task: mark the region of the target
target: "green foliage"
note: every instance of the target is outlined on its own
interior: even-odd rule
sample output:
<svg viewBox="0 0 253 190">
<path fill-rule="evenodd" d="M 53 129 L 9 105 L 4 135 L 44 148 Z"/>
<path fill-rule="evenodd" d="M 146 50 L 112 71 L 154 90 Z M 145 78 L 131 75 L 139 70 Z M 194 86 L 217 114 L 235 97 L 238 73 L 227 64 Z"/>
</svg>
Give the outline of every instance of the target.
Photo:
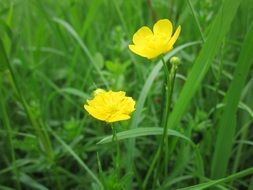
<svg viewBox="0 0 253 190">
<path fill-rule="evenodd" d="M 174 1 L 156 0 L 152 1 L 146 0 L 133 1 L 119 0 L 72 0 L 68 1 L 54 0 L 1 0 L 0 5 L 0 170 L 0 189 L 12 190 L 31 189 L 62 189 L 123 190 L 142 189 L 145 177 L 151 167 L 149 180 L 145 181 L 147 189 L 224 189 L 249 189 L 253 187 L 252 173 L 253 137 L 252 131 L 253 117 L 253 70 L 252 65 L 253 23 L 252 0 L 200 0 L 180 0 Z M 162 63 L 159 59 L 147 60 L 133 54 L 127 49 L 134 33 L 143 25 L 152 26 L 157 19 L 168 18 L 172 21 L 174 28 L 180 24 L 182 28 L 182 32 L 172 51 L 165 56 L 166 63 L 173 55 L 182 59 L 177 71 L 172 99 L 172 108 L 168 120 L 168 147 L 167 168 L 164 170 L 151 164 L 162 138 L 161 120 L 164 107 L 164 74 L 162 70 Z M 92 97 L 92 93 L 96 88 L 123 90 L 136 100 L 136 109 L 130 120 L 123 121 L 116 124 L 118 144 L 112 143 L 112 132 L 109 125 L 91 118 L 83 108 L 83 104 Z"/>
</svg>

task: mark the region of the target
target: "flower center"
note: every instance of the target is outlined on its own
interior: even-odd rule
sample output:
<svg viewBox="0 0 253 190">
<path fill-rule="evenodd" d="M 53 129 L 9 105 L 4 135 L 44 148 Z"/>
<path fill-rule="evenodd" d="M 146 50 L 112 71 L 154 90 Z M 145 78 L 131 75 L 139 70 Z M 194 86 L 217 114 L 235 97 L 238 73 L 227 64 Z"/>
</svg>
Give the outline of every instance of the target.
<svg viewBox="0 0 253 190">
<path fill-rule="evenodd" d="M 165 45 L 168 41 L 168 40 L 167 36 L 163 35 L 154 35 L 150 36 L 148 39 L 147 37 L 147 42 L 149 43 L 147 43 L 149 48 L 154 49 L 159 49 Z"/>
<path fill-rule="evenodd" d="M 112 114 L 113 114 L 119 111 L 119 106 L 117 104 L 114 104 L 110 105 L 109 111 L 111 115 Z"/>
</svg>

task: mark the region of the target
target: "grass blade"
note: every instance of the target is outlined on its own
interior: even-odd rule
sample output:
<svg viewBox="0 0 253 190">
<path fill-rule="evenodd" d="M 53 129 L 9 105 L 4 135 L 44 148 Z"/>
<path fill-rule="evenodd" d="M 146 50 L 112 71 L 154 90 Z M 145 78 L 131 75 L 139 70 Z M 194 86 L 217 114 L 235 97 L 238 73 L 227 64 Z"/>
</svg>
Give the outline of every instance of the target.
<svg viewBox="0 0 253 190">
<path fill-rule="evenodd" d="M 192 98 L 198 89 L 200 84 L 210 67 L 213 59 L 219 49 L 218 47 L 221 45 L 223 39 L 229 30 L 231 23 L 242 0 L 234 1 L 226 0 L 221 6 L 221 8 L 212 25 L 210 32 L 202 49 L 199 55 L 195 61 L 194 65 L 189 74 L 186 82 L 171 114 L 168 121 L 169 128 L 175 128 L 180 121 L 180 120 L 187 108 Z"/>
<path fill-rule="evenodd" d="M 233 180 L 241 178 L 245 176 L 250 175 L 253 173 L 253 167 L 249 168 L 235 174 L 231 175 L 227 177 L 216 180 L 214 180 L 200 184 L 184 188 L 177 189 L 180 190 L 200 190 L 215 186 L 216 185 L 218 185 L 222 183 L 233 181 Z"/>
<path fill-rule="evenodd" d="M 49 190 L 48 188 L 34 180 L 33 178 L 24 173 L 22 173 L 20 178 L 22 182 L 23 183 L 28 187 L 30 187 L 34 189 L 41 190 Z"/>
<path fill-rule="evenodd" d="M 86 45 L 85 45 L 80 37 L 74 29 L 70 24 L 63 20 L 58 18 L 54 18 L 53 20 L 57 23 L 63 26 L 70 34 L 76 41 L 80 46 L 81 48 L 87 56 L 96 70 L 101 79 L 106 86 L 108 87 L 108 83 L 106 79 L 104 77 L 101 70 L 100 69 L 97 65 L 89 50 Z"/>
<path fill-rule="evenodd" d="M 48 128 L 50 132 L 62 146 L 63 146 L 66 151 L 70 153 L 73 157 L 84 169 L 91 177 L 92 179 L 93 177 L 93 180 L 97 182 L 97 183 L 101 188 L 102 190 L 103 188 L 103 186 L 97 177 L 88 167 L 81 159 L 71 148 L 71 147 L 66 144 L 58 135 L 49 128 Z"/>
<path fill-rule="evenodd" d="M 236 113 L 242 91 L 248 74 L 250 70 L 250 66 L 252 65 L 253 61 L 252 53 L 253 43 L 253 24 L 245 38 L 242 48 L 241 52 L 235 72 L 233 81 L 232 81 L 228 91 L 224 99 L 224 104 L 225 106 L 218 125 L 218 134 L 216 142 L 214 155 L 213 159 L 212 170 L 211 176 L 214 178 L 218 178 L 223 177 L 226 173 L 227 168 L 230 155 L 233 143 L 236 125 Z"/>
</svg>

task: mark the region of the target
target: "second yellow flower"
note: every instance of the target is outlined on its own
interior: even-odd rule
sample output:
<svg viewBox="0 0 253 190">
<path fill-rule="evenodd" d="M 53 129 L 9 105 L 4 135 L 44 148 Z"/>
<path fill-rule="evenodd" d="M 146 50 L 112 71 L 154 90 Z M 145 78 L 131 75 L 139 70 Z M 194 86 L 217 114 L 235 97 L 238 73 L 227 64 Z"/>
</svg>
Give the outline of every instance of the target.
<svg viewBox="0 0 253 190">
<path fill-rule="evenodd" d="M 134 35 L 133 38 L 133 44 L 129 45 L 129 49 L 135 53 L 143 57 L 150 59 L 154 58 L 160 55 L 168 52 L 172 49 L 174 44 L 178 38 L 181 30 L 181 26 L 180 25 L 172 36 L 173 28 L 172 23 L 167 19 L 163 19 L 158 21 L 157 21 L 153 27 L 153 31 L 152 33 L 151 29 L 146 26 L 141 27 Z"/>
</svg>

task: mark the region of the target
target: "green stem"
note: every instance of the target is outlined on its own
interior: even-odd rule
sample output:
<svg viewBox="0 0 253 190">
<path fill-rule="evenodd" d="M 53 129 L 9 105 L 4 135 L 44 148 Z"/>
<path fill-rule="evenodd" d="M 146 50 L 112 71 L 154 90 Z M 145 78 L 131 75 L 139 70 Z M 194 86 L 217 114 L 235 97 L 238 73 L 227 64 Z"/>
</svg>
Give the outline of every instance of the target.
<svg viewBox="0 0 253 190">
<path fill-rule="evenodd" d="M 168 170 L 168 140 L 167 136 L 168 126 L 167 122 L 168 120 L 170 108 L 171 107 L 172 97 L 174 85 L 176 73 L 177 67 L 176 65 L 172 64 L 172 66 L 169 74 L 165 74 L 167 75 L 166 88 L 166 94 L 165 107 L 166 105 L 165 112 L 165 117 L 163 125 L 163 134 L 161 144 L 160 143 L 161 149 L 160 156 L 159 160 L 162 156 L 163 151 L 165 155 L 164 159 L 165 169 L 165 174 L 167 174 Z M 164 69 L 167 70 L 168 68 L 165 62 L 163 58 L 162 59 L 165 66 Z M 160 173 L 158 169 L 158 174 Z M 166 72 L 168 71 L 164 71 Z"/>
<path fill-rule="evenodd" d="M 167 173 L 168 167 L 168 140 L 167 135 L 168 125 L 167 123 L 169 114 L 169 110 L 171 106 L 171 102 L 173 91 L 174 83 L 176 74 L 177 66 L 172 64 L 172 67 L 169 73 L 168 66 L 165 61 L 163 56 L 161 59 L 164 67 L 165 83 L 165 108 L 163 112 L 162 123 L 163 131 L 163 135 L 159 146 L 154 156 L 148 171 L 144 179 L 142 189 L 146 189 L 147 183 L 151 174 L 152 173 L 154 169 L 156 164 L 160 162 L 162 157 L 162 154 L 165 153 L 165 160 L 164 158 L 165 166 L 165 173 Z M 155 180 L 154 183 L 155 183 L 159 176 L 162 165 L 161 164 L 156 168 L 158 168 L 155 176 Z"/>
<path fill-rule="evenodd" d="M 148 171 L 144 179 L 143 186 L 142 184 L 142 189 L 145 190 L 147 185 L 147 183 L 152 172 L 153 171 L 159 157 L 160 157 L 160 153 L 161 151 L 160 146 L 159 146 L 155 155 L 152 161 Z"/>
<path fill-rule="evenodd" d="M 114 125 L 112 123 L 111 125 L 112 132 L 113 134 L 112 141 L 114 144 L 116 148 L 116 155 L 113 156 L 114 158 L 115 169 L 116 171 L 118 181 L 120 178 L 120 151 L 119 142 L 117 136 L 117 132 Z"/>
<path fill-rule="evenodd" d="M 162 61 L 164 69 L 164 73 L 165 79 L 164 84 L 165 90 L 165 94 L 164 99 L 165 99 L 164 103 L 165 101 L 165 106 L 163 111 L 162 124 L 161 124 L 163 128 L 166 125 L 167 121 L 167 117 L 169 109 L 169 105 L 167 104 L 169 104 L 168 99 L 169 93 L 168 95 L 169 87 L 168 89 L 168 84 L 170 84 L 169 77 L 170 79 L 169 74 L 169 70 L 167 65 L 163 57 L 162 56 Z"/>
</svg>

